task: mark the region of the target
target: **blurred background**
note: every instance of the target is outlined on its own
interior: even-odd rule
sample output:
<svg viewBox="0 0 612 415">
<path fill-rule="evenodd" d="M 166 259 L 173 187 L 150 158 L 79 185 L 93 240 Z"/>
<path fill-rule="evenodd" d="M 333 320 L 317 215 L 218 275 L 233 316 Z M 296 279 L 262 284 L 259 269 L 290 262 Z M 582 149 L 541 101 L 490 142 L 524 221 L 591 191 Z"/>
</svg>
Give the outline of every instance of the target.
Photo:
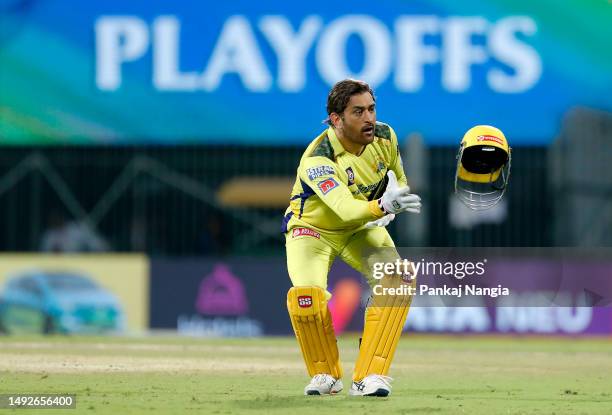
<svg viewBox="0 0 612 415">
<path fill-rule="evenodd" d="M 378 119 L 391 124 L 397 132 L 410 185 L 425 201 L 421 216 L 402 215 L 388 227 L 397 245 L 426 247 L 483 246 L 510 247 L 574 247 L 584 254 L 594 247 L 612 247 L 612 6 L 609 0 L 526 1 L 474 0 L 390 1 L 375 5 L 362 1 L 334 5 L 318 0 L 302 4 L 236 1 L 226 4 L 191 1 L 136 1 L 0 0 L 0 252 L 0 281 L 4 288 L 0 310 L 0 331 L 31 330 L 50 332 L 177 330 L 183 334 L 240 336 L 291 333 L 282 300 L 289 286 L 280 226 L 299 159 L 306 145 L 324 129 L 326 95 L 333 83 L 348 76 L 368 81 L 377 93 Z M 485 213 L 474 213 L 456 201 L 452 193 L 457 148 L 463 133 L 476 124 L 491 124 L 503 130 L 512 147 L 512 173 L 509 189 L 502 203 Z M 355 271 L 336 263 L 330 276 L 330 286 L 354 304 L 335 313 L 337 329 L 360 330 Z M 607 310 L 596 330 L 586 324 L 581 331 L 612 334 L 612 317 Z M 562 332 L 562 327 L 539 326 L 510 327 L 509 331 Z M 462 331 L 450 323 L 416 327 L 425 331 Z M 493 311 L 491 324 L 480 331 L 498 331 Z"/>
</svg>

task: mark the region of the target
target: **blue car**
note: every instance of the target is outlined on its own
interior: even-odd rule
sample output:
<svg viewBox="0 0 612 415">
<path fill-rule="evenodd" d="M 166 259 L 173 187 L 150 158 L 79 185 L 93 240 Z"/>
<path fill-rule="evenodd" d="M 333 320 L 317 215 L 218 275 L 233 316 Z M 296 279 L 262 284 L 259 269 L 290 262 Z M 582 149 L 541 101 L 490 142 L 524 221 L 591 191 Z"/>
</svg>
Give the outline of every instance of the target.
<svg viewBox="0 0 612 415">
<path fill-rule="evenodd" d="M 0 330 L 9 333 L 42 333 L 46 334 L 57 333 L 99 333 L 123 331 L 125 318 L 120 303 L 114 295 L 98 285 L 88 277 L 70 272 L 27 271 L 9 279 L 0 298 Z"/>
</svg>

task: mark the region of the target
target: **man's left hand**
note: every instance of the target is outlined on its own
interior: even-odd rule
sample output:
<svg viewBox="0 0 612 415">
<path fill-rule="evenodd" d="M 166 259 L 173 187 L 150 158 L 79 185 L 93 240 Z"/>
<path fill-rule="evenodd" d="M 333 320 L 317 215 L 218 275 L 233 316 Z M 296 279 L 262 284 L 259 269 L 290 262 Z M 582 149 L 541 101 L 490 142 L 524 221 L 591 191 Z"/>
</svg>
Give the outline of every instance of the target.
<svg viewBox="0 0 612 415">
<path fill-rule="evenodd" d="M 390 222 L 394 220 L 395 216 L 395 214 L 388 214 L 383 217 L 379 219 L 372 221 L 369 222 L 365 224 L 365 228 L 367 228 L 386 227 Z"/>
</svg>

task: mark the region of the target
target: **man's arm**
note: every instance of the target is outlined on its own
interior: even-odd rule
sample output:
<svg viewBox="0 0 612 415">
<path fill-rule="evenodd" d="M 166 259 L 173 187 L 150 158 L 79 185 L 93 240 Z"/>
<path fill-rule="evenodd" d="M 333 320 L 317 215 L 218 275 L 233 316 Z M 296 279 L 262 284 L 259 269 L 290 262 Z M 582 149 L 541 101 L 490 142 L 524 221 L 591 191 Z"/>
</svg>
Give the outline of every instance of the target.
<svg viewBox="0 0 612 415">
<path fill-rule="evenodd" d="M 386 212 L 395 214 L 405 211 L 415 213 L 420 213 L 421 205 L 420 197 L 415 194 L 411 194 L 404 171 L 397 137 L 395 132 L 390 126 L 391 140 L 392 150 L 389 170 L 387 174 L 389 178 L 386 191 L 381 199 L 381 205 Z"/>
<path fill-rule="evenodd" d="M 403 165 L 400 152 L 398 139 L 396 134 L 394 130 L 389 126 L 391 134 L 391 140 L 393 148 L 392 151 L 392 156 L 390 165 L 390 169 L 394 171 L 398 180 L 399 186 L 407 186 L 407 180 L 406 176 L 404 172 Z"/>
<path fill-rule="evenodd" d="M 339 178 L 337 169 L 329 159 L 315 156 L 305 159 L 299 169 L 299 175 L 301 180 L 306 183 L 325 204 L 344 221 L 348 222 L 362 220 L 370 220 L 380 218 L 385 214 L 380 207 L 377 200 L 367 201 L 356 199 L 343 181 Z"/>
</svg>

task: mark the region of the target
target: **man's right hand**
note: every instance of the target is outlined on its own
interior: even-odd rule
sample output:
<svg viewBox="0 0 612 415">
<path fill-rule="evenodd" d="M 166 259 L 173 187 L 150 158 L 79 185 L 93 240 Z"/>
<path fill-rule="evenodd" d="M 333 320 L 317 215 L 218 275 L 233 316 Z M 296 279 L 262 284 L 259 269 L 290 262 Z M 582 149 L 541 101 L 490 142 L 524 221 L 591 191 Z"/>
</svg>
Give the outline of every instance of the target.
<svg viewBox="0 0 612 415">
<path fill-rule="evenodd" d="M 411 194 L 409 186 L 399 187 L 395 173 L 390 169 L 387 174 L 388 178 L 388 183 L 385 191 L 383 195 L 379 200 L 379 206 L 383 209 L 386 214 L 397 214 L 405 211 L 415 213 L 420 213 L 421 205 L 421 201 L 419 196 L 415 194 Z"/>
</svg>

